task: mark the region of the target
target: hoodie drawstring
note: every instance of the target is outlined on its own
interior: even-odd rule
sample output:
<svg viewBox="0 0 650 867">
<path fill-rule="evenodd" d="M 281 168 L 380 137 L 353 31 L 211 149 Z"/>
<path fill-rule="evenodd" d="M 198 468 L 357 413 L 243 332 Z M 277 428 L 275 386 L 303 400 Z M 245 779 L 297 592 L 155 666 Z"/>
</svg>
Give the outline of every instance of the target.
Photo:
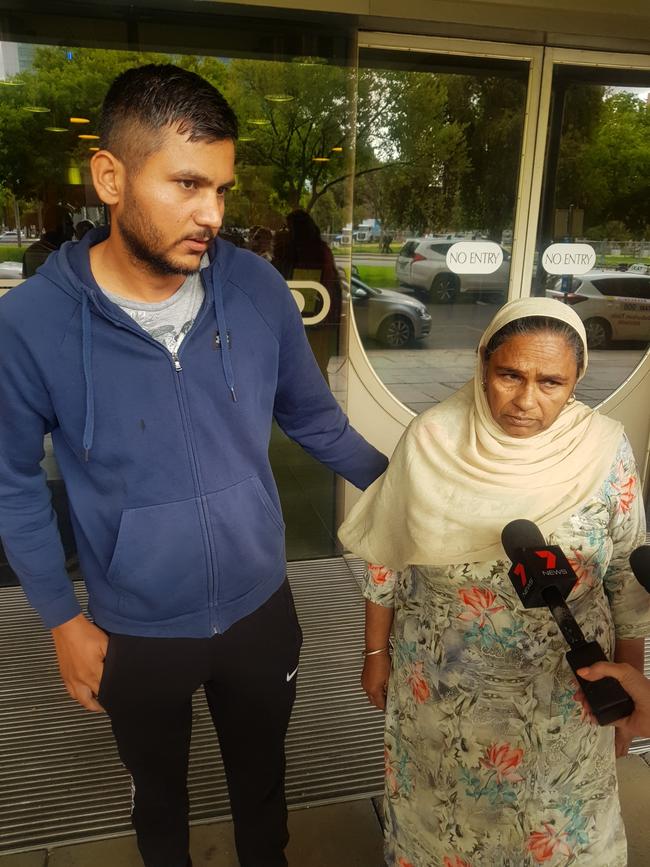
<svg viewBox="0 0 650 867">
<path fill-rule="evenodd" d="M 214 307 L 217 324 L 217 335 L 224 375 L 226 382 L 231 394 L 233 401 L 237 401 L 235 389 L 235 382 L 231 356 L 231 342 L 226 321 L 222 295 L 219 287 L 215 286 L 214 275 L 212 281 Z"/>
<path fill-rule="evenodd" d="M 82 290 L 81 295 L 82 352 L 83 371 L 85 383 L 85 419 L 83 435 L 83 445 L 85 461 L 88 462 L 93 443 L 95 419 L 94 394 L 94 386 L 92 374 L 92 331 L 89 304 L 86 292 Z"/>
</svg>

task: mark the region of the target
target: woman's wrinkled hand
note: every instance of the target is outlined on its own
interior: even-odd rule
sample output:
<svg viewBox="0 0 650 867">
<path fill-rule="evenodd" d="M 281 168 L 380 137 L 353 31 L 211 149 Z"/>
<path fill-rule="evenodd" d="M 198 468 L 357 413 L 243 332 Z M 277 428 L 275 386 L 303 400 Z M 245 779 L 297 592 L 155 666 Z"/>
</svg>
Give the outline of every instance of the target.
<svg viewBox="0 0 650 867">
<path fill-rule="evenodd" d="M 386 696 L 391 666 L 391 660 L 388 653 L 373 655 L 365 658 L 361 680 L 361 685 L 367 696 L 370 703 L 379 709 L 385 710 L 386 704 Z"/>
</svg>

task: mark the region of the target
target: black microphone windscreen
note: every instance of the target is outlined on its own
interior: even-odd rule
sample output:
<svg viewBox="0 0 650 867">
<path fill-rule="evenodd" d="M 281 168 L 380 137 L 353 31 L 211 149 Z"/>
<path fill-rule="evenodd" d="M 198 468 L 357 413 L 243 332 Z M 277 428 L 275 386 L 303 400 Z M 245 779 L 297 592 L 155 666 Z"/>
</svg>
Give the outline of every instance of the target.
<svg viewBox="0 0 650 867">
<path fill-rule="evenodd" d="M 636 578 L 646 591 L 650 592 L 650 545 L 645 544 L 635 549 L 630 556 L 630 565 Z"/>
<path fill-rule="evenodd" d="M 517 550 L 532 548 L 545 548 L 546 542 L 540 530 L 537 525 L 530 521 L 525 519 L 517 519 L 509 523 L 503 528 L 501 536 L 502 545 L 509 559 L 514 561 Z"/>
</svg>

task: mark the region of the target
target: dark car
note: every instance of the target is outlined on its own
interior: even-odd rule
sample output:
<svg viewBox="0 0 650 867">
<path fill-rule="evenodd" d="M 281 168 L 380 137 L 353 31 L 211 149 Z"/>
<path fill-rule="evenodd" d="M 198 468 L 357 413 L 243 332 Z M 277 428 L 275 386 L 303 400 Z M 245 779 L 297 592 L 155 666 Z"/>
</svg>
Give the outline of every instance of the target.
<svg viewBox="0 0 650 867">
<path fill-rule="evenodd" d="M 370 287 L 353 274 L 351 281 L 351 294 L 356 324 L 362 340 L 366 338 L 374 339 L 390 348 L 403 348 L 428 335 L 431 328 L 431 316 L 423 303 L 398 291 Z"/>
</svg>

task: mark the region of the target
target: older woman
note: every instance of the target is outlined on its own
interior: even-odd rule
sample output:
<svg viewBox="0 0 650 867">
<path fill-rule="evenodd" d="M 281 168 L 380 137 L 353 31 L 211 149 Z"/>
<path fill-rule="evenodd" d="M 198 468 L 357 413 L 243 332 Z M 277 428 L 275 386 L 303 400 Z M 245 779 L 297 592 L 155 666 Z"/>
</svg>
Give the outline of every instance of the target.
<svg viewBox="0 0 650 867">
<path fill-rule="evenodd" d="M 650 633 L 650 602 L 629 571 L 628 555 L 644 538 L 644 517 L 633 457 L 621 425 L 576 402 L 573 389 L 586 370 L 587 350 L 583 324 L 571 308 L 549 298 L 512 301 L 501 309 L 481 339 L 475 379 L 454 396 L 416 418 L 401 439 L 387 472 L 365 493 L 340 531 L 342 542 L 371 563 L 366 573 L 366 655 L 362 683 L 372 704 L 386 708 L 385 763 L 386 856 L 390 867 L 526 867 L 538 864 L 622 867 L 626 864 L 626 844 L 617 795 L 614 730 L 591 725 L 576 697 L 576 683 L 565 660 L 565 642 L 547 609 L 524 609 L 507 575 L 509 563 L 500 544 L 500 531 L 511 519 L 529 518 L 568 556 L 579 579 L 567 601 L 588 639 L 597 639 L 608 656 L 641 667 L 643 635 Z M 626 736 L 617 734 L 616 754 L 627 753 Z M 391 628 L 394 640 L 392 670 L 387 649 Z"/>
</svg>

